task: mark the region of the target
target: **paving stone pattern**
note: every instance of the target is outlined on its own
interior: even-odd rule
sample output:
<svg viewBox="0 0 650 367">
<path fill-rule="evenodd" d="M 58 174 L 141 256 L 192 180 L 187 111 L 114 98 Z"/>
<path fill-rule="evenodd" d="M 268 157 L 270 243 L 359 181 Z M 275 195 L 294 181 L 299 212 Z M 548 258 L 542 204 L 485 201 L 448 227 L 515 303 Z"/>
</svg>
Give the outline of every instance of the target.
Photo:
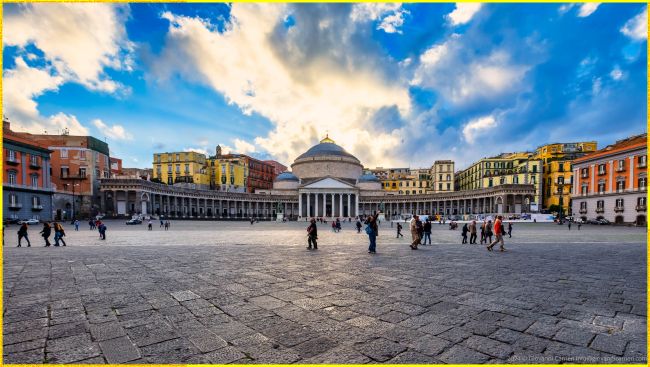
<svg viewBox="0 0 650 367">
<path fill-rule="evenodd" d="M 67 248 L 43 248 L 32 227 L 32 248 L 16 248 L 10 227 L 4 252 L 4 363 L 494 363 L 646 363 L 646 242 L 643 229 L 585 226 L 580 232 L 549 224 L 516 224 L 513 239 L 506 238 L 507 253 L 487 252 L 483 246 L 459 245 L 460 233 L 434 225 L 434 245 L 411 251 L 408 239 L 395 239 L 393 230 L 382 224 L 376 256 L 367 254 L 367 235 L 357 234 L 347 222 L 342 233 L 332 233 L 322 224 L 318 251 L 305 250 L 303 223 L 257 223 L 173 222 L 171 231 L 148 231 L 142 226 L 125 227 L 122 222 L 109 222 L 108 241 L 99 241 L 96 232 L 68 228 Z"/>
</svg>

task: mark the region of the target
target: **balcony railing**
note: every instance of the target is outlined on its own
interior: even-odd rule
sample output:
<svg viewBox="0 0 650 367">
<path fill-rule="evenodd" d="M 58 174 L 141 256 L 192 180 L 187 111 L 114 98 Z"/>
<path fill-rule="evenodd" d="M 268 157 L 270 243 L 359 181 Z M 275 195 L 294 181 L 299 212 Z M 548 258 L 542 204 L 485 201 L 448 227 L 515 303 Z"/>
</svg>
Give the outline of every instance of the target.
<svg viewBox="0 0 650 367">
<path fill-rule="evenodd" d="M 30 161 L 30 165 L 29 163 L 30 168 L 35 169 L 40 169 L 41 167 L 40 163 L 38 162 Z"/>
<path fill-rule="evenodd" d="M 647 165 L 647 163 L 645 162 L 639 162 L 637 165 L 638 168 L 645 168 Z"/>
<path fill-rule="evenodd" d="M 579 212 L 581 214 L 587 214 L 587 209 L 580 209 Z"/>
<path fill-rule="evenodd" d="M 607 173 L 606 170 L 599 170 L 598 173 L 598 175 L 605 175 Z"/>
<path fill-rule="evenodd" d="M 43 210 L 43 206 L 41 205 L 32 205 L 32 210 L 37 211 Z"/>
<path fill-rule="evenodd" d="M 15 184 L 5 183 L 4 182 L 3 187 L 7 188 L 24 189 L 34 190 L 47 191 L 54 191 L 54 187 L 35 187 L 31 185 Z"/>
<path fill-rule="evenodd" d="M 643 211 L 644 213 L 647 209 L 646 205 L 637 205 L 635 209 L 640 212 Z"/>
<path fill-rule="evenodd" d="M 589 176 L 589 174 L 588 173 L 584 173 L 580 176 L 583 178 L 588 178 Z"/>
<path fill-rule="evenodd" d="M 624 211 L 624 207 L 622 206 L 616 206 L 614 209 L 615 212 L 622 212 Z"/>
<path fill-rule="evenodd" d="M 597 212 L 595 213 L 604 213 L 605 210 L 604 207 L 597 207 L 595 211 Z"/>
<path fill-rule="evenodd" d="M 22 203 L 12 202 L 11 201 L 8 205 L 9 209 L 14 210 L 18 210 L 22 208 Z"/>
<path fill-rule="evenodd" d="M 623 172 L 625 171 L 625 167 L 617 167 L 616 170 L 616 172 Z"/>
<path fill-rule="evenodd" d="M 13 157 L 7 157 L 6 159 L 6 163 L 10 165 L 16 165 L 20 164 L 20 162 L 17 158 Z"/>
</svg>

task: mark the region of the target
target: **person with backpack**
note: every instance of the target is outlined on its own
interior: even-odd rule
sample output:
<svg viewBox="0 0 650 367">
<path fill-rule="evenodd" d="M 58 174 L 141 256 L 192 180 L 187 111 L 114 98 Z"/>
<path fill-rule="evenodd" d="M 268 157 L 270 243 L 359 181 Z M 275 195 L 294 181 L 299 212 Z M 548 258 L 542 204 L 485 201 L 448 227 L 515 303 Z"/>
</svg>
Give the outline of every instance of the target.
<svg viewBox="0 0 650 367">
<path fill-rule="evenodd" d="M 310 224 L 307 228 L 308 238 L 308 245 L 307 249 L 310 250 L 312 249 L 312 245 L 314 250 L 318 250 L 317 243 L 317 231 L 316 220 L 312 218 Z"/>
<path fill-rule="evenodd" d="M 426 245 L 427 243 L 427 238 L 430 246 L 432 244 L 431 239 L 431 223 L 428 217 L 423 226 L 423 234 L 424 236 L 423 245 Z"/>
<path fill-rule="evenodd" d="M 366 226 L 365 230 L 369 237 L 369 243 L 368 254 L 376 254 L 376 240 L 378 233 L 378 227 L 376 217 L 375 215 L 370 215 L 365 222 Z"/>
<path fill-rule="evenodd" d="M 55 235 L 54 239 L 55 241 L 55 245 L 53 245 L 57 247 L 59 246 L 59 242 L 62 242 L 62 246 L 66 246 L 66 242 L 63 239 L 64 235 L 65 237 L 65 232 L 63 227 L 59 222 L 55 222 L 53 228 L 54 226 Z"/>
<path fill-rule="evenodd" d="M 51 228 L 49 224 L 50 223 L 44 222 L 42 231 L 40 233 L 44 239 L 45 241 L 45 246 L 43 247 L 50 247 L 51 245 L 50 241 L 49 243 L 49 238 L 51 234 Z"/>
<path fill-rule="evenodd" d="M 28 237 L 28 225 L 24 222 L 20 227 L 17 233 L 18 235 L 18 243 L 17 247 L 21 247 L 21 241 L 24 237 L 27 241 L 27 247 L 31 247 L 31 245 L 30 241 Z"/>
</svg>

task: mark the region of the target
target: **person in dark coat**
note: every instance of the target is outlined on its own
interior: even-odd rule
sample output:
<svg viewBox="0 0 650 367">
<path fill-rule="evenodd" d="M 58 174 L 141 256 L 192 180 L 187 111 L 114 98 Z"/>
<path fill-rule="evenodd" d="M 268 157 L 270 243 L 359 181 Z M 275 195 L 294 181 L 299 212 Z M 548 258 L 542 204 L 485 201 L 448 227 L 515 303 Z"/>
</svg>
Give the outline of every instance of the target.
<svg viewBox="0 0 650 367">
<path fill-rule="evenodd" d="M 310 224 L 307 228 L 308 236 L 308 245 L 307 249 L 311 250 L 313 245 L 313 249 L 318 249 L 317 244 L 317 230 L 316 221 L 315 219 L 311 219 L 311 223 Z"/>
<path fill-rule="evenodd" d="M 401 232 L 403 228 L 401 224 L 399 223 L 397 223 L 397 234 L 396 238 L 403 237 L 405 236 L 401 233 Z"/>
<path fill-rule="evenodd" d="M 362 224 L 360 220 L 357 220 L 356 224 L 357 232 L 358 233 L 360 233 L 361 232 Z"/>
<path fill-rule="evenodd" d="M 372 254 L 376 254 L 376 240 L 378 233 L 378 228 L 377 221 L 375 215 L 370 215 L 366 221 L 366 232 L 369 237 L 369 246 L 368 253 Z"/>
<path fill-rule="evenodd" d="M 106 225 L 103 223 L 101 221 L 97 227 L 100 235 L 100 239 L 102 240 L 106 240 Z"/>
<path fill-rule="evenodd" d="M 468 225 L 466 222 L 462 228 L 462 235 L 463 239 L 462 240 L 462 244 L 467 244 L 467 234 L 469 230 Z"/>
<path fill-rule="evenodd" d="M 509 238 L 513 237 L 511 236 L 512 230 L 512 224 L 510 221 L 508 224 L 508 231 L 507 231 Z"/>
<path fill-rule="evenodd" d="M 55 238 L 55 246 L 59 247 L 59 242 L 61 242 L 63 246 L 66 246 L 66 242 L 63 239 L 64 235 L 65 237 L 65 232 L 63 227 L 60 223 L 56 222 L 55 222 L 53 226 L 54 227 L 55 235 L 54 240 Z"/>
<path fill-rule="evenodd" d="M 423 245 L 427 245 L 427 238 L 430 246 L 432 244 L 431 239 L 431 227 L 432 229 L 431 223 L 429 218 L 427 218 L 423 226 Z"/>
<path fill-rule="evenodd" d="M 24 237 L 27 241 L 27 247 L 31 247 L 31 245 L 30 241 L 28 237 L 28 225 L 24 222 L 20 227 L 17 233 L 18 233 L 18 246 L 16 247 L 21 247 L 21 241 Z"/>
<path fill-rule="evenodd" d="M 51 234 L 51 227 L 48 222 L 44 222 L 42 231 L 40 233 L 44 239 L 45 241 L 45 246 L 43 247 L 47 247 L 51 246 L 51 243 L 49 242 L 49 238 Z"/>
</svg>

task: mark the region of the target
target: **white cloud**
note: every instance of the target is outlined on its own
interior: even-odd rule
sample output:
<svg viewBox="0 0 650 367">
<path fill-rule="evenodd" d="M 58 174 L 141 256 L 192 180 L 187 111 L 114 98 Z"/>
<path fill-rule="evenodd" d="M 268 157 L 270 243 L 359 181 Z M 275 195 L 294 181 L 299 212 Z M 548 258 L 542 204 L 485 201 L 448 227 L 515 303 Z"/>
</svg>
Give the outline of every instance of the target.
<svg viewBox="0 0 650 367">
<path fill-rule="evenodd" d="M 433 46 L 420 55 L 420 64 L 415 71 L 410 84 L 434 89 L 448 100 L 456 104 L 464 104 L 480 99 L 494 99 L 524 87 L 523 80 L 526 73 L 532 66 L 528 65 L 513 63 L 509 53 L 503 50 L 496 50 L 484 58 L 465 57 L 468 50 L 463 46 L 461 37 L 455 33 L 446 42 Z M 468 59 L 473 60 L 469 62 L 463 61 Z"/>
<path fill-rule="evenodd" d="M 465 139 L 470 144 L 474 143 L 476 138 L 480 135 L 491 129 L 497 127 L 497 122 L 493 115 L 489 115 L 471 120 L 463 126 L 462 132 Z"/>
<path fill-rule="evenodd" d="M 358 3 L 354 5 L 350 14 L 350 18 L 354 21 L 360 22 L 369 21 L 381 20 L 380 24 L 376 27 L 387 33 L 402 33 L 400 28 L 404 23 L 404 15 L 409 13 L 408 11 L 402 8 L 402 4 L 398 3 Z"/>
<path fill-rule="evenodd" d="M 622 33 L 631 38 L 638 41 L 646 40 L 648 31 L 647 26 L 648 22 L 647 13 L 647 6 L 639 14 L 627 21 L 621 29 Z"/>
<path fill-rule="evenodd" d="M 124 23 L 129 7 L 122 5 L 92 3 L 76 4 L 68 3 L 22 4 L 18 12 L 5 14 L 3 40 L 5 45 L 25 47 L 31 44 L 43 51 L 47 60 L 53 65 L 57 72 L 67 80 L 72 80 L 80 83 L 92 90 L 97 90 L 113 93 L 121 86 L 104 74 L 104 68 L 130 70 L 132 61 L 129 55 L 133 46 L 127 39 Z"/>
<path fill-rule="evenodd" d="M 378 131 L 372 124 L 371 117 L 381 108 L 396 106 L 404 116 L 410 111 L 410 101 L 407 88 L 388 82 L 380 71 L 364 62 L 355 62 L 349 39 L 352 29 L 341 30 L 334 27 L 339 20 L 322 16 L 319 20 L 333 25 L 326 30 L 308 28 L 317 32 L 329 32 L 326 36 L 339 37 L 326 52 L 305 54 L 307 47 L 300 44 L 308 35 L 300 27 L 310 25 L 297 18 L 295 26 L 278 35 L 276 26 L 284 20 L 288 12 L 286 4 L 255 4 L 233 3 L 231 10 L 232 21 L 221 34 L 200 19 L 166 13 L 162 16 L 171 22 L 166 42 L 167 46 L 156 65 L 156 72 L 162 77 L 179 72 L 187 79 L 206 84 L 223 95 L 228 102 L 237 106 L 246 114 L 258 113 L 271 121 L 276 127 L 267 135 L 254 138 L 255 145 L 268 152 L 280 161 L 291 161 L 324 136 L 326 129 L 341 144 L 368 164 L 385 161 L 385 153 L 399 144 L 399 137 L 393 137 L 390 132 Z M 373 141 L 373 145 L 365 146 L 364 141 Z M 343 63 L 338 55 L 346 55 Z"/>
<path fill-rule="evenodd" d="M 456 8 L 452 12 L 447 15 L 449 22 L 454 26 L 460 25 L 468 23 L 481 8 L 483 4 L 479 3 L 456 3 Z"/>
<path fill-rule="evenodd" d="M 610 77 L 614 80 L 620 80 L 624 78 L 624 75 L 622 71 L 619 66 L 615 66 L 613 70 L 610 73 Z"/>
<path fill-rule="evenodd" d="M 98 129 L 100 134 L 116 140 L 132 140 L 133 136 L 129 133 L 126 130 L 122 125 L 115 124 L 111 126 L 109 126 L 99 119 L 92 120 L 94 126 Z"/>
<path fill-rule="evenodd" d="M 235 152 L 243 154 L 247 154 L 256 152 L 256 147 L 252 144 L 241 139 L 237 138 L 233 140 Z"/>
<path fill-rule="evenodd" d="M 558 10 L 560 14 L 564 14 L 574 7 L 576 5 L 574 4 L 564 4 L 559 7 Z"/>
<path fill-rule="evenodd" d="M 595 3 L 591 2 L 593 3 L 583 3 L 580 7 L 578 13 L 578 17 L 587 17 L 594 13 L 600 5 L 600 3 Z"/>
</svg>

